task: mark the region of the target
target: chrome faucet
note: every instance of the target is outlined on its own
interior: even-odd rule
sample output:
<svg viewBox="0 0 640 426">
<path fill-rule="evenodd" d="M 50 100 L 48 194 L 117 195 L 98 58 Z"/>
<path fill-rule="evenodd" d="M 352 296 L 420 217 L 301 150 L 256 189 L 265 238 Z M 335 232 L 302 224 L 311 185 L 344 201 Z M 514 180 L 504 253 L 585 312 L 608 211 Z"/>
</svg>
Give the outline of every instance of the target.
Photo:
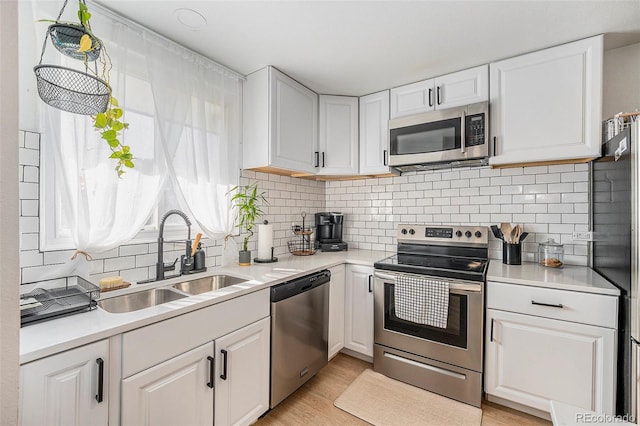
<svg viewBox="0 0 640 426">
<path fill-rule="evenodd" d="M 186 243 L 186 253 L 181 262 L 180 271 L 180 275 L 193 268 L 193 262 L 191 259 L 191 222 L 185 213 L 179 210 L 170 210 L 164 214 L 161 220 L 157 242 L 158 246 L 158 256 L 156 266 L 156 281 L 165 279 L 165 272 L 175 270 L 175 266 L 178 259 L 177 257 L 173 263 L 164 264 L 163 257 L 163 248 L 164 242 L 163 235 L 165 223 L 168 217 L 175 214 L 183 218 L 188 228 L 188 233 Z"/>
</svg>

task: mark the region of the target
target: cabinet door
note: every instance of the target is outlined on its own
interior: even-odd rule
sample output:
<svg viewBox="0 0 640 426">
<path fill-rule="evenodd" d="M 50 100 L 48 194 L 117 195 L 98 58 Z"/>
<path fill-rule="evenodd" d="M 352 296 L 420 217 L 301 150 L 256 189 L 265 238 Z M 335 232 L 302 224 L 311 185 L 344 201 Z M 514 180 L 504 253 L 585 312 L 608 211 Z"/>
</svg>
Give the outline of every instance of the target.
<svg viewBox="0 0 640 426">
<path fill-rule="evenodd" d="M 276 69 L 270 68 L 271 103 L 270 107 L 271 117 L 271 165 L 285 169 L 312 173 L 316 173 L 315 160 L 315 153 L 317 149 L 318 127 L 318 95 Z"/>
<path fill-rule="evenodd" d="M 359 265 L 347 265 L 346 271 L 345 318 L 345 347 L 352 350 L 367 356 L 373 356 L 373 268 Z"/>
<path fill-rule="evenodd" d="M 488 394 L 544 411 L 549 412 L 551 399 L 596 412 L 613 414 L 615 390 L 614 386 L 616 333 L 612 329 L 488 309 L 487 314 L 485 390 Z"/>
<path fill-rule="evenodd" d="M 594 158 L 600 155 L 601 134 L 600 130 L 602 95 L 603 40 L 602 35 L 497 62 L 490 65 L 491 73 L 491 133 L 496 139 L 494 156 L 489 162 L 495 165 L 545 161 Z"/>
<path fill-rule="evenodd" d="M 320 109 L 319 116 L 320 123 L 319 134 L 319 157 L 320 167 L 317 174 L 326 175 L 354 175 L 358 173 L 358 97 L 320 95 L 319 100 Z"/>
<path fill-rule="evenodd" d="M 489 100 L 489 69 L 488 65 L 485 65 L 435 78 L 435 109 L 443 109 L 471 104 Z"/>
<path fill-rule="evenodd" d="M 27 364 L 20 368 L 21 381 L 20 392 L 20 424 L 25 425 L 58 425 L 63 426 L 108 425 L 108 402 L 109 377 L 108 342 L 104 340 Z M 102 401 L 98 401 L 98 394 L 102 394 Z M 102 390 L 100 385 L 102 375 Z"/>
<path fill-rule="evenodd" d="M 345 341 L 344 337 L 345 327 L 345 265 L 341 265 L 330 268 L 331 274 L 330 288 L 329 307 L 328 347 L 328 358 L 330 359 L 336 355 L 344 346 Z"/>
<path fill-rule="evenodd" d="M 215 344 L 217 357 L 215 379 L 216 384 L 215 401 L 215 425 L 247 425 L 253 423 L 265 412 L 269 409 L 270 351 L 270 316 L 216 340 Z"/>
<path fill-rule="evenodd" d="M 391 119 L 395 118 L 434 110 L 435 106 L 434 80 L 430 79 L 391 89 L 390 95 L 391 99 Z"/>
<path fill-rule="evenodd" d="M 213 405 L 214 401 L 213 384 L 210 377 L 213 366 L 209 358 L 213 356 L 214 350 L 213 341 L 123 380 L 122 381 L 122 402 L 121 409 L 122 425 L 129 425 L 206 425 L 211 426 L 213 422 Z M 165 344 L 172 344 L 169 340 Z"/>
<path fill-rule="evenodd" d="M 389 173 L 388 160 L 387 161 L 389 130 L 388 124 L 389 118 L 389 99 L 390 93 L 388 89 L 384 91 L 361 97 L 359 112 L 360 118 L 359 123 L 360 129 L 359 134 L 360 156 L 359 154 L 360 165 L 359 170 L 360 174 L 382 174 Z"/>
</svg>

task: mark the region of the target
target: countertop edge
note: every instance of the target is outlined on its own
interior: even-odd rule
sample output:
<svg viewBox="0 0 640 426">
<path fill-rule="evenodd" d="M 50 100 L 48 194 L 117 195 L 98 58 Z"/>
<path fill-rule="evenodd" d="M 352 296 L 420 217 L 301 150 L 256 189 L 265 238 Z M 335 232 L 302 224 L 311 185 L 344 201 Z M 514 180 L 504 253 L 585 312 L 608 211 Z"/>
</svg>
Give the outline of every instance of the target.
<svg viewBox="0 0 640 426">
<path fill-rule="evenodd" d="M 372 266 L 375 261 L 391 255 L 391 253 L 381 251 L 359 250 L 351 250 L 346 252 L 320 253 L 313 256 L 314 266 L 301 269 L 287 269 L 286 266 L 307 260 L 289 256 L 283 261 L 265 266 L 261 264 L 252 265 L 252 272 L 259 271 L 280 270 L 287 271 L 286 275 L 260 282 L 252 279 L 246 282 L 201 295 L 192 296 L 155 307 L 133 313 L 121 314 L 112 314 L 102 310 L 96 310 L 23 327 L 20 332 L 20 366 L 36 360 L 121 334 L 142 327 L 208 307 L 280 284 L 320 270 L 344 264 Z M 80 319 L 90 322 L 100 322 L 107 321 L 112 323 L 96 331 L 78 332 L 78 335 L 68 338 L 61 338 L 60 341 L 23 348 L 24 341 L 48 335 L 59 327 L 75 327 Z M 251 267 L 240 267 L 233 265 L 210 268 L 206 273 L 189 276 L 188 280 L 222 273 L 248 278 L 251 274 L 247 273 Z M 183 276 L 153 283 L 141 284 L 145 289 L 168 286 L 186 280 Z M 141 290 L 136 284 L 127 289 L 110 293 L 105 297 L 112 297 Z M 340 255 L 347 256 L 340 259 L 335 257 Z"/>
<path fill-rule="evenodd" d="M 599 274 L 587 266 L 566 265 L 560 269 L 550 269 L 534 263 L 524 263 L 520 265 L 504 265 L 498 260 L 492 260 L 487 275 L 487 282 L 498 282 L 570 291 L 589 293 L 616 297 L 620 295 L 620 290 Z M 528 275 L 522 278 L 523 273 Z"/>
</svg>

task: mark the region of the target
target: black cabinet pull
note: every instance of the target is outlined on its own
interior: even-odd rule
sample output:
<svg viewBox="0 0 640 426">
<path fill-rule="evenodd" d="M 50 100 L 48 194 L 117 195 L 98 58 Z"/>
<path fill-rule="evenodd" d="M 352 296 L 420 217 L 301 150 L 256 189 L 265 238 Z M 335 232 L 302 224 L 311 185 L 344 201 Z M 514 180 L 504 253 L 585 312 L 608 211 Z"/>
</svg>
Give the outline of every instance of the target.
<svg viewBox="0 0 640 426">
<path fill-rule="evenodd" d="M 532 306 L 533 305 L 549 307 L 557 308 L 562 309 L 564 306 L 561 304 L 550 304 L 541 302 L 537 302 L 533 300 L 531 302 Z"/>
<path fill-rule="evenodd" d="M 494 320 L 492 317 L 491 321 L 490 332 L 490 342 L 493 342 L 494 338 L 493 339 L 494 331 Z"/>
<path fill-rule="evenodd" d="M 441 105 L 441 97 L 440 95 L 441 89 L 439 85 L 437 88 L 437 104 L 440 105 Z"/>
<path fill-rule="evenodd" d="M 496 139 L 497 139 L 495 135 L 493 138 L 493 151 L 492 155 L 497 155 L 496 148 Z"/>
<path fill-rule="evenodd" d="M 372 288 L 372 281 L 373 275 L 369 275 L 368 280 L 368 289 L 369 293 L 372 293 L 373 289 Z"/>
<path fill-rule="evenodd" d="M 429 88 L 428 97 L 428 103 L 429 107 L 433 107 L 432 96 L 433 89 L 431 88 Z"/>
<path fill-rule="evenodd" d="M 319 153 L 317 150 L 315 153 L 314 151 L 315 159 L 315 163 L 314 167 L 319 167 Z"/>
<path fill-rule="evenodd" d="M 383 165 L 386 166 L 387 166 L 387 150 L 384 150 L 383 153 Z"/>
<path fill-rule="evenodd" d="M 324 169 L 325 165 L 325 152 L 322 152 L 322 166 Z"/>
<path fill-rule="evenodd" d="M 97 402 L 99 403 L 103 402 L 104 384 L 104 360 L 101 358 L 97 358 L 96 362 L 98 366 L 98 386 L 97 393 L 95 396 Z"/>
<path fill-rule="evenodd" d="M 223 357 L 223 372 L 220 376 L 220 377 L 222 380 L 226 380 L 227 378 L 227 364 L 228 354 L 226 350 L 222 349 L 221 352 L 221 353 Z"/>
<path fill-rule="evenodd" d="M 207 359 L 209 362 L 209 382 L 207 382 L 207 386 L 213 389 L 214 387 L 214 372 L 215 368 L 214 357 L 208 355 Z"/>
</svg>

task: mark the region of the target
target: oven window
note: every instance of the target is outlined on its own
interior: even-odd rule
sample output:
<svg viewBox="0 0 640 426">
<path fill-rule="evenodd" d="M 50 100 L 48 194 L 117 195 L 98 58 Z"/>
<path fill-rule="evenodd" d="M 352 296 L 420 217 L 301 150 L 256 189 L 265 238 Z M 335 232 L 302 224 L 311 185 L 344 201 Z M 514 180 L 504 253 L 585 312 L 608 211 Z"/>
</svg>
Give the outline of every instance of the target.
<svg viewBox="0 0 640 426">
<path fill-rule="evenodd" d="M 397 317 L 395 313 L 394 285 L 386 283 L 384 285 L 384 328 L 396 332 L 413 336 L 420 338 L 466 349 L 467 345 L 468 298 L 464 295 L 449 293 L 449 310 L 446 329 L 433 327 L 404 320 Z"/>
<path fill-rule="evenodd" d="M 460 118 L 457 118 L 435 122 L 422 124 L 391 130 L 391 154 L 397 155 L 410 154 L 417 154 L 443 151 L 457 149 L 461 148 L 460 139 Z"/>
</svg>

